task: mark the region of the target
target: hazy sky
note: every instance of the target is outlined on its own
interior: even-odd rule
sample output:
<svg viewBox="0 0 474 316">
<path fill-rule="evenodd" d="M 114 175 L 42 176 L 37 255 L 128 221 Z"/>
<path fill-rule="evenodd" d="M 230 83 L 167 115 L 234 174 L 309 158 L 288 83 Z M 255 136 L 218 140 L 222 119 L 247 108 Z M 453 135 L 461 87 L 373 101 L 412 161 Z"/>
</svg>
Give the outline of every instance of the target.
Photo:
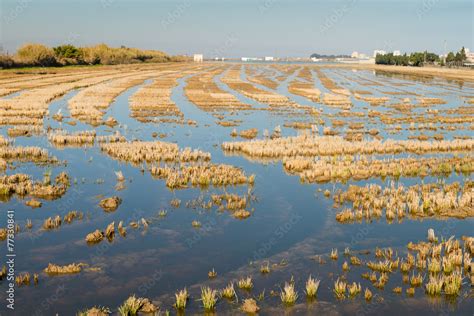
<svg viewBox="0 0 474 316">
<path fill-rule="evenodd" d="M 112 46 L 126 46 L 161 50 L 173 54 L 189 54 L 201 52 L 210 57 L 217 55 L 230 57 L 247 56 L 308 56 L 314 52 L 330 54 L 350 53 L 354 50 L 371 54 L 374 49 L 410 51 L 426 49 L 443 54 L 445 42 L 448 50 L 457 50 L 463 45 L 474 50 L 474 15 L 473 0 L 429 0 L 375 1 L 353 0 L 340 1 L 278 0 L 162 0 L 0 0 L 1 25 L 0 36 L 3 49 L 12 53 L 24 42 L 39 42 L 51 45 L 70 43 L 77 45 L 88 45 L 104 42 Z"/>
</svg>

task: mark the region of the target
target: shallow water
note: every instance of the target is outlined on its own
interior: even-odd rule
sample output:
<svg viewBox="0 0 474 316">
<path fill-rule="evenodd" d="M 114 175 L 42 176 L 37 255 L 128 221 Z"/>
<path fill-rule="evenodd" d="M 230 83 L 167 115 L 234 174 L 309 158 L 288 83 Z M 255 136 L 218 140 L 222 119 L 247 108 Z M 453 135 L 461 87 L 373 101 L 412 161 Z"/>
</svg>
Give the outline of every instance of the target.
<svg viewBox="0 0 474 316">
<path fill-rule="evenodd" d="M 428 227 L 445 236 L 472 235 L 474 219 L 422 220 L 405 219 L 400 223 L 388 224 L 385 219 L 368 223 L 340 224 L 336 222 L 331 200 L 324 197 L 318 189 L 334 191 L 359 182 L 318 184 L 301 184 L 298 176 L 286 174 L 280 162 L 261 164 L 241 157 L 224 155 L 220 147 L 221 142 L 232 140 L 231 129 L 215 124 L 216 119 L 187 100 L 183 93 L 187 77 L 183 77 L 173 90 L 172 99 L 184 114 L 184 118 L 197 121 L 197 126 L 156 123 L 143 124 L 129 117 L 128 99 L 142 86 L 151 83 L 152 79 L 121 94 L 108 109 L 105 118 L 112 115 L 121 125 L 111 128 L 102 126 L 95 129 L 100 136 L 118 131 L 128 139 L 153 140 L 152 132 L 167 133 L 165 141 L 210 152 L 214 163 L 227 163 L 243 168 L 247 174 L 256 174 L 255 184 L 251 190 L 255 200 L 251 202 L 252 215 L 246 220 L 236 220 L 228 212 L 187 208 L 185 202 L 202 196 L 206 202 L 214 192 L 247 193 L 247 186 L 169 191 L 163 181 L 152 177 L 148 171 L 116 161 L 101 153 L 99 147 L 58 149 L 51 145 L 45 136 L 16 138 L 15 145 L 35 145 L 47 148 L 51 154 L 67 162 L 67 166 L 40 167 L 33 164 L 19 164 L 16 170 L 8 170 L 7 174 L 25 172 L 40 180 L 45 171 L 51 168 L 53 177 L 65 169 L 76 182 L 60 200 L 44 201 L 42 208 L 32 209 L 15 197 L 1 205 L 3 214 L 8 209 L 14 209 L 16 221 L 23 227 L 27 217 L 33 221 L 33 232 L 22 232 L 16 236 L 16 272 L 39 272 L 51 262 L 60 265 L 83 261 L 101 271 L 84 271 L 76 275 L 50 277 L 41 272 L 39 285 L 16 287 L 15 315 L 70 315 L 81 309 L 97 305 L 105 305 L 115 309 L 132 293 L 165 303 L 162 309 L 172 309 L 171 294 L 187 285 L 193 297 L 188 304 L 188 313 L 202 313 L 200 302 L 196 302 L 199 284 L 209 284 L 217 288 L 240 275 L 253 274 L 255 287 L 250 294 L 239 292 L 240 297 L 256 296 L 265 288 L 268 297 L 258 305 L 267 307 L 261 314 L 283 313 L 279 298 L 269 296 L 270 289 L 277 289 L 293 275 L 300 290 L 299 304 L 286 312 L 296 314 L 331 310 L 346 314 L 362 311 L 367 314 L 408 312 L 429 315 L 435 312 L 470 314 L 474 307 L 472 299 L 463 297 L 470 292 L 469 286 L 463 286 L 463 295 L 454 303 L 441 302 L 433 306 L 419 288 L 413 299 L 391 293 L 391 288 L 402 281 L 393 276 L 385 291 L 379 291 L 386 301 L 366 306 L 362 297 L 338 303 L 332 294 L 332 285 L 344 260 L 342 250 L 348 246 L 355 251 L 389 246 L 405 254 L 408 241 L 425 240 Z M 410 92 L 422 91 L 425 96 L 439 96 L 448 102 L 442 108 L 459 106 L 461 96 L 473 94 L 472 85 L 443 87 L 443 81 L 437 80 L 435 85 L 376 75 L 369 71 L 353 72 L 349 70 L 324 69 L 324 73 L 345 88 L 372 90 L 377 97 L 382 94 L 373 87 L 361 87 L 356 83 L 342 85 L 345 80 L 356 75 L 384 82 L 384 90 L 391 89 L 394 82 L 408 84 L 397 88 Z M 250 109 L 225 117 L 244 120 L 237 130 L 258 127 L 261 136 L 264 129 L 271 131 L 278 125 L 282 126 L 284 136 L 298 134 L 297 130 L 283 128 L 283 124 L 294 119 L 283 114 Z M 127 228 L 127 238 L 116 236 L 114 242 L 103 241 L 100 245 L 88 246 L 84 240 L 86 234 L 98 228 L 103 230 L 111 222 L 138 220 L 143 217 L 151 221 L 148 230 Z M 50 104 L 50 119 L 45 119 L 45 125 L 70 131 L 91 130 L 90 126 L 79 122 L 76 126 L 55 122 L 51 116 L 59 110 L 68 116 L 67 101 L 78 92 L 74 90 Z M 70 225 L 64 224 L 58 231 L 38 231 L 44 219 L 58 214 L 63 216 L 72 209 L 84 212 L 85 218 Z M 310 273 L 322 279 L 318 303 L 306 304 L 302 291 L 305 280 Z M 335 113 L 332 109 L 287 92 L 287 84 L 295 77 L 295 73 L 281 83 L 276 92 L 300 104 L 324 109 L 325 113 Z M 101 196 L 119 195 L 124 201 L 114 213 L 105 213 L 98 206 Z M 337 263 L 329 262 L 325 265 L 318 265 L 309 256 L 329 253 L 332 248 L 338 248 L 341 254 Z M 258 267 L 248 263 L 268 260 L 272 263 L 287 262 L 265 277 L 258 274 Z M 256 109 L 267 107 L 230 89 L 221 80 L 222 75 L 214 78 L 220 87 Z M 125 189 L 116 192 L 115 173 L 121 169 L 126 178 Z M 220 301 L 216 311 L 236 312 L 237 306 Z M 367 103 L 352 98 L 354 111 L 367 111 Z M 457 134 L 474 136 L 472 129 L 445 133 L 448 139 Z M 391 135 L 382 132 L 381 136 L 404 140 L 409 133 Z M 209 281 L 206 273 L 214 268 L 218 273 L 216 280 Z M 176 197 L 182 201 L 180 208 L 170 207 L 170 201 Z M 399 179 L 405 185 L 419 183 L 418 179 Z M 198 220 L 204 225 L 198 230 L 191 226 L 192 220 Z M 452 176 L 447 181 L 464 181 L 466 177 Z M 370 183 L 388 184 L 389 180 L 376 179 Z M 2 302 L 7 283 L 1 280 Z M 158 210 L 167 210 L 167 217 L 159 218 Z M 320 82 L 315 77 L 315 86 L 326 93 Z M 5 258 L 6 248 L 1 247 L 0 255 Z M 7 128 L 2 126 L 0 131 L 5 137 Z M 424 178 L 426 184 L 437 178 Z M 5 312 L 5 304 L 1 304 L 0 311 Z M 265 91 L 269 88 L 255 85 Z M 242 69 L 242 80 L 246 78 Z"/>
</svg>

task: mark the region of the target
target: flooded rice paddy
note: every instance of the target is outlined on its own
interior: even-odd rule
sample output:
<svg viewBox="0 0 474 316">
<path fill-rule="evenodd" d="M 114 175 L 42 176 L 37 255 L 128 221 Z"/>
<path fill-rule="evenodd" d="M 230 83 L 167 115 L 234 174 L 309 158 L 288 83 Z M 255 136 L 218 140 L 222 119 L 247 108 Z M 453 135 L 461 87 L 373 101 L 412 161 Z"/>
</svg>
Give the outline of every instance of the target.
<svg viewBox="0 0 474 316">
<path fill-rule="evenodd" d="M 96 307 L 104 314 L 133 314 L 132 304 L 142 313 L 231 314 L 257 312 L 262 315 L 289 314 L 424 314 L 472 314 L 474 307 L 472 292 L 474 243 L 474 183 L 471 175 L 474 169 L 474 83 L 437 77 L 407 75 L 329 65 L 281 64 L 183 64 L 86 68 L 46 74 L 16 74 L 7 72 L 0 75 L 0 178 L 2 259 L 7 255 L 7 210 L 15 215 L 15 315 L 70 315 Z M 5 301 L 8 282 L 2 271 L 2 313 L 7 311 Z"/>
</svg>

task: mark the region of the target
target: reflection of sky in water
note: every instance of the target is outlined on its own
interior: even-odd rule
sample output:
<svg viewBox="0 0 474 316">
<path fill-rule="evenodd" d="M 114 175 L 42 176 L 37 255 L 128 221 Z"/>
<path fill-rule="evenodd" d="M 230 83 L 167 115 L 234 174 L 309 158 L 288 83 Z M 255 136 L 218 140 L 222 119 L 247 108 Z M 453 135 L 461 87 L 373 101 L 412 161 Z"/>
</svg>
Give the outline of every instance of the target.
<svg viewBox="0 0 474 316">
<path fill-rule="evenodd" d="M 39 272 L 50 262 L 60 264 L 83 262 L 103 269 L 99 272 L 83 272 L 79 275 L 60 277 L 41 276 L 39 286 L 17 288 L 17 306 L 19 314 L 30 313 L 39 308 L 45 315 L 51 312 L 68 312 L 94 305 L 118 306 L 128 295 L 134 293 L 152 298 L 173 293 L 176 289 L 207 281 L 207 272 L 213 268 L 219 273 L 216 283 L 220 285 L 243 273 L 255 273 L 259 267 L 249 267 L 249 262 L 270 259 L 272 263 L 285 259 L 290 264 L 288 269 L 279 269 L 265 278 L 256 274 L 254 294 L 266 287 L 268 291 L 294 274 L 301 290 L 309 272 L 323 279 L 320 301 L 334 302 L 329 288 L 334 277 L 330 273 L 339 271 L 344 259 L 323 266 L 315 265 L 310 256 L 329 252 L 331 248 L 371 249 L 377 246 L 391 246 L 403 252 L 408 241 L 424 240 L 428 228 L 433 228 L 447 236 L 472 234 L 472 220 L 414 220 L 406 218 L 400 223 L 388 224 L 384 217 L 377 222 L 343 225 L 336 222 L 332 201 L 316 190 L 346 188 L 348 184 L 301 185 L 298 177 L 285 174 L 280 163 L 260 164 L 241 157 L 224 155 L 218 144 L 232 139 L 229 135 L 232 129 L 215 124 L 216 118 L 192 104 L 183 96 L 187 77 L 183 77 L 173 91 L 172 98 L 183 113 L 185 120 L 192 119 L 198 122 L 198 127 L 165 123 L 143 124 L 129 117 L 128 100 L 142 85 L 130 89 L 118 97 L 103 117 L 115 117 L 121 124 L 113 128 L 101 126 L 95 129 L 100 136 L 118 130 L 129 139 L 152 140 L 152 132 L 168 134 L 164 140 L 211 152 L 213 162 L 232 164 L 241 167 L 249 174 L 256 174 L 254 194 L 258 200 L 251 202 L 249 209 L 254 209 L 251 217 L 243 221 L 234 219 L 226 212 L 187 208 L 185 202 L 202 196 L 207 202 L 211 194 L 224 192 L 246 194 L 247 187 L 210 188 L 202 191 L 197 188 L 169 191 L 162 180 L 153 179 L 149 173 L 102 155 L 97 147 L 56 149 L 43 137 L 16 138 L 16 145 L 37 145 L 48 148 L 51 154 L 67 162 L 67 166 L 52 166 L 53 176 L 66 169 L 70 177 L 78 180 L 60 200 L 44 201 L 41 208 L 32 210 L 15 198 L 2 205 L 2 209 L 14 208 L 17 222 L 23 226 L 27 218 L 33 219 L 34 233 L 21 233 L 16 237 L 17 271 Z M 382 96 L 381 91 L 391 90 L 391 83 L 407 83 L 399 88 L 408 92 L 424 91 L 427 96 L 439 93 L 448 103 L 440 107 L 459 106 L 460 95 L 473 94 L 472 84 L 461 88 L 453 83 L 444 88 L 437 79 L 437 84 L 410 81 L 406 78 L 375 76 L 369 71 L 324 70 L 325 74 L 343 87 L 358 90 L 369 90 L 376 96 Z M 98 228 L 103 230 L 111 222 L 138 220 L 142 217 L 152 220 L 148 230 L 127 228 L 128 233 L 125 239 L 117 235 L 112 244 L 105 241 L 95 246 L 86 246 L 84 239 L 86 234 Z M 295 119 L 269 111 L 255 110 L 226 115 L 226 119 L 243 119 L 237 130 L 257 127 L 261 133 Z M 63 215 L 73 209 L 85 212 L 85 218 L 70 225 L 65 224 L 57 231 L 37 232 L 45 217 Z M 297 76 L 296 71 L 282 82 L 275 91 L 300 104 L 324 109 L 326 113 L 338 112 L 288 92 L 287 85 Z M 116 195 L 124 201 L 114 213 L 105 213 L 97 206 L 101 196 Z M 235 94 L 239 100 L 257 109 L 266 106 L 229 89 L 221 80 L 225 72 L 213 79 L 221 89 Z M 78 92 L 74 91 L 51 103 L 50 116 L 61 110 L 63 115 L 68 115 L 67 101 Z M 11 173 L 26 172 L 38 180 L 46 169 L 30 164 L 21 164 Z M 45 120 L 45 125 L 72 131 L 93 129 L 80 121 L 75 127 L 50 119 Z M 384 87 L 362 86 L 357 82 L 347 82 L 353 75 L 384 83 Z M 54 308 L 46 305 L 39 307 L 27 303 L 51 298 L 57 291 L 61 292 Z M 116 192 L 115 170 L 122 170 L 127 180 L 124 190 Z M 367 103 L 353 99 L 355 111 L 366 111 Z M 396 300 L 389 290 L 398 282 L 393 279 L 384 293 L 388 300 Z M 174 210 L 169 203 L 174 197 L 182 200 L 181 206 Z M 199 220 L 204 225 L 199 231 L 191 227 L 192 220 Z M 317 76 L 313 73 L 316 88 L 327 93 Z M 269 297 L 263 304 L 277 306 L 278 298 Z M 283 135 L 296 135 L 296 130 L 283 128 Z M 416 184 L 418 179 L 401 179 L 405 185 Z M 165 219 L 157 216 L 160 209 L 169 211 Z M 387 184 L 389 180 L 376 179 L 370 183 Z M 199 303 L 191 302 L 190 310 L 198 310 Z M 404 138 L 408 135 L 404 132 L 390 137 Z M 278 71 L 272 71 L 273 78 L 282 74 Z M 268 87 L 256 85 L 259 89 L 271 91 Z M 463 180 L 454 174 L 449 180 Z M 1 127 L 0 131 L 5 136 L 7 127 Z M 96 179 L 104 179 L 104 184 L 97 184 Z M 420 288 L 418 298 L 424 297 Z M 241 80 L 247 77 L 242 70 Z M 423 182 L 435 181 L 432 177 Z"/>
</svg>

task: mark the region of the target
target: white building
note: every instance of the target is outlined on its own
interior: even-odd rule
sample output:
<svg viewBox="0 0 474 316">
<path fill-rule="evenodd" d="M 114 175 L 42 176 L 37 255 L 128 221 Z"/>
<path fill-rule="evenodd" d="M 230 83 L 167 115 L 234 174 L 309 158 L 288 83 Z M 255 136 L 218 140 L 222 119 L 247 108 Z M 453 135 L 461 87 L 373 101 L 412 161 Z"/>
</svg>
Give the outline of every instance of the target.
<svg viewBox="0 0 474 316">
<path fill-rule="evenodd" d="M 270 56 L 266 56 L 265 58 L 264 56 L 264 61 L 273 61 L 274 59 L 274 57 Z"/>
<path fill-rule="evenodd" d="M 373 55 L 374 59 L 377 55 L 377 54 L 384 55 L 386 54 L 386 51 L 382 50 L 374 50 Z"/>
<path fill-rule="evenodd" d="M 194 59 L 193 57 L 194 62 L 203 62 L 203 54 L 194 54 Z"/>
<path fill-rule="evenodd" d="M 251 57 L 241 57 L 241 61 L 247 62 L 250 61 L 261 61 L 262 59 L 263 58 Z"/>
<path fill-rule="evenodd" d="M 474 52 L 471 52 L 469 48 L 465 48 L 465 52 L 467 61 L 470 62 L 474 62 Z"/>
<path fill-rule="evenodd" d="M 401 56 L 401 54 L 400 50 L 394 50 L 393 53 L 394 56 Z"/>
<path fill-rule="evenodd" d="M 352 52 L 351 57 L 352 58 L 359 58 L 359 53 L 357 51 L 353 51 L 355 52 Z"/>
</svg>

